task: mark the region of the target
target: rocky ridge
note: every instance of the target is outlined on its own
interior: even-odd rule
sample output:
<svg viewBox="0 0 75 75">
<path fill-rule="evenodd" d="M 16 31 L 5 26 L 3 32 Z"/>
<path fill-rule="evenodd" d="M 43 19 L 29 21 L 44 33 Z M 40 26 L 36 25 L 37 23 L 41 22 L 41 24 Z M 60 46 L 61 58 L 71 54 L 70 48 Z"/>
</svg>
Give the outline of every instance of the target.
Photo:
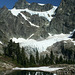
<svg viewBox="0 0 75 75">
<path fill-rule="evenodd" d="M 69 31 L 73 31 L 75 28 L 75 11 L 74 13 L 75 9 L 75 4 L 74 0 L 62 0 L 59 6 L 56 11 L 56 15 L 54 17 L 56 18 L 53 18 L 48 27 L 48 31 L 51 33 L 55 34 L 58 33 L 56 34 L 60 33 L 58 34 L 62 33 L 66 33 L 64 34 L 71 32 Z"/>
<path fill-rule="evenodd" d="M 15 3 L 14 8 L 19 9 L 23 9 L 27 8 L 34 11 L 47 11 L 51 9 L 52 8 L 54 7 L 50 4 L 41 5 L 37 3 L 34 2 L 30 4 L 31 3 L 29 3 L 25 0 L 18 0 L 18 2 L 16 2 L 16 5 Z"/>
</svg>

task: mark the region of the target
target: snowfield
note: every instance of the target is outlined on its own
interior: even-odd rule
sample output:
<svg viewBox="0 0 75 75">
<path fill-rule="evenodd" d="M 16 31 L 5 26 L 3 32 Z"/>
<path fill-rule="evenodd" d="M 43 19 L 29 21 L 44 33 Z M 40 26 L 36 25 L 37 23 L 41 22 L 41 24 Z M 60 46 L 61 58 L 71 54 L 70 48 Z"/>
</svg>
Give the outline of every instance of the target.
<svg viewBox="0 0 75 75">
<path fill-rule="evenodd" d="M 37 71 L 41 71 L 50 72 L 55 71 L 60 69 L 64 69 L 62 68 L 56 68 L 44 67 L 37 67 L 25 68 L 21 68 L 15 67 L 17 68 L 13 68 L 13 70 L 29 70 L 34 71 L 32 70 Z"/>
<path fill-rule="evenodd" d="M 54 36 L 51 35 L 47 38 L 45 40 L 39 41 L 33 39 L 29 39 L 30 37 L 34 35 L 33 33 L 28 39 L 21 38 L 17 38 L 19 39 L 13 37 L 12 39 L 15 43 L 19 43 L 20 44 L 20 48 L 21 47 L 29 46 L 33 48 L 37 48 L 39 52 L 45 51 L 47 48 L 48 47 L 52 45 L 57 42 L 64 40 L 71 40 L 71 38 L 67 38 L 71 35 L 67 34 L 63 34 L 53 35 Z"/>
<path fill-rule="evenodd" d="M 40 12 L 42 11 L 38 12 L 40 11 L 34 11 L 27 9 L 29 8 L 23 9 L 18 9 L 14 8 L 10 10 L 13 15 L 16 16 L 22 12 L 23 11 L 25 11 L 31 14 L 32 15 L 36 14 L 43 17 L 47 18 L 48 21 L 51 21 L 53 17 L 51 16 L 56 13 L 55 12 L 55 10 L 58 8 L 56 6 L 52 6 L 54 7 L 48 11 Z M 42 5 L 42 4 L 41 3 L 41 5 Z"/>
</svg>

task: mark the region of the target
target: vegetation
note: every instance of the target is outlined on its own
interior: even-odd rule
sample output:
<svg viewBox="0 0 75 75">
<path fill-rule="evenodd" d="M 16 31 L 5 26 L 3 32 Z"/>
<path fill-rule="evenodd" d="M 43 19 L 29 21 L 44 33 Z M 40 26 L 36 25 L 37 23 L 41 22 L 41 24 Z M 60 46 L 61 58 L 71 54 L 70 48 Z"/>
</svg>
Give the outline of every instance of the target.
<svg viewBox="0 0 75 75">
<path fill-rule="evenodd" d="M 53 51 L 50 52 L 50 55 L 46 54 L 47 55 L 39 55 L 39 53 L 37 49 L 36 48 L 36 52 L 34 56 L 31 52 L 30 54 L 30 58 L 29 56 L 28 58 L 24 48 L 22 48 L 24 47 L 20 48 L 19 43 L 12 42 L 12 40 L 10 40 L 10 43 L 9 41 L 8 45 L 3 47 L 4 50 L 4 54 L 6 58 L 7 56 L 11 58 L 13 62 L 14 61 L 15 61 L 19 64 L 25 67 L 30 66 L 40 66 L 44 65 L 42 66 L 46 65 L 47 67 L 47 65 L 58 64 L 65 64 L 63 63 L 72 64 L 70 63 L 74 64 L 75 62 L 73 59 L 72 61 L 71 58 L 72 53 L 71 50 L 64 50 L 62 53 L 69 59 L 67 60 L 68 59 L 63 59 L 63 56 L 59 55 L 61 56 L 59 57 L 56 56 L 55 58 Z M 75 51 L 74 53 L 74 58 L 75 60 Z"/>
</svg>

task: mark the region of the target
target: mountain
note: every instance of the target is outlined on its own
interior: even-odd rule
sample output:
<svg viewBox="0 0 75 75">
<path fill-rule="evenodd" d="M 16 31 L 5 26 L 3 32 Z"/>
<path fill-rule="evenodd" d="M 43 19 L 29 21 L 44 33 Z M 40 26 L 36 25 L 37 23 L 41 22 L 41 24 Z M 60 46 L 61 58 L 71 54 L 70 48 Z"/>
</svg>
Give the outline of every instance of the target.
<svg viewBox="0 0 75 75">
<path fill-rule="evenodd" d="M 56 18 L 53 18 L 48 27 L 48 31 L 51 33 L 55 34 L 58 33 L 56 34 L 60 33 L 58 34 L 63 33 L 67 34 L 65 33 L 70 33 L 71 30 L 72 32 L 75 28 L 75 11 L 74 13 L 75 9 L 75 4 L 74 0 L 62 0 L 59 6 L 55 12 L 56 12 L 56 15 L 54 17 Z"/>
<path fill-rule="evenodd" d="M 17 1 L 14 7 L 14 8 L 19 9 L 23 9 L 28 8 L 29 10 L 38 11 L 47 11 L 53 8 L 54 7 L 50 4 L 44 4 L 46 5 L 39 4 L 34 2 L 30 4 L 31 3 L 29 3 L 25 0 L 18 0 L 18 3 Z"/>
<path fill-rule="evenodd" d="M 4 7 L 0 9 L 0 34 L 1 32 L 0 37 L 1 35 L 0 40 L 4 41 L 6 38 L 6 40 L 13 37 L 22 37 L 26 38 L 31 35 L 31 34 L 37 30 L 37 28 L 33 26 L 32 27 L 28 21 L 27 21 L 19 14 L 17 17 L 15 16 L 4 6 Z M 4 39 L 3 40 L 3 38 L 4 38 Z"/>
<path fill-rule="evenodd" d="M 2 8 L 0 8 L 0 40 L 5 43 L 5 41 L 6 43 L 8 39 L 9 41 L 9 39 L 14 37 L 19 38 L 19 37 L 27 39 L 28 38 L 33 34 L 34 34 L 32 38 L 38 40 L 36 39 L 41 39 L 45 38 L 49 36 L 46 29 L 45 29 L 48 24 L 49 26 L 49 23 L 53 17 L 50 15 L 53 15 L 55 10 L 56 10 L 57 7 L 53 6 L 50 4 L 43 5 L 36 3 L 29 4 L 29 3 L 24 0 L 18 0 L 18 1 L 13 8 L 13 9 L 10 10 L 5 7 L 5 6 Z"/>
<path fill-rule="evenodd" d="M 17 43 L 20 43 L 20 47 L 26 47 L 31 46 L 28 49 L 32 48 L 30 49 L 34 50 L 36 48 L 41 52 L 46 50 L 48 47 L 53 45 L 54 43 L 59 42 L 63 40 L 71 40 L 73 42 L 71 38 L 69 38 L 70 34 L 69 33 L 73 31 L 75 28 L 75 4 L 74 0 L 62 0 L 59 6 L 59 7 L 54 6 L 50 4 L 46 4 L 32 3 L 31 4 L 29 3 L 25 0 L 18 0 L 14 6 L 13 9 L 7 9 L 7 7 L 0 8 L 0 43 L 3 44 L 7 44 L 10 39 L 11 39 Z M 75 37 L 75 35 L 72 36 Z"/>
</svg>

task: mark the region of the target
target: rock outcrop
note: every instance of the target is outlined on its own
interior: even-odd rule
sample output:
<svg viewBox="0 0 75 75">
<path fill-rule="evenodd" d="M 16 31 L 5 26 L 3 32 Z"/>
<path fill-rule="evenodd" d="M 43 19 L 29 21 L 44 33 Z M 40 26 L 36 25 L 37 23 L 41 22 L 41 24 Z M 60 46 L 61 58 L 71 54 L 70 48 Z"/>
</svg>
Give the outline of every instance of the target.
<svg viewBox="0 0 75 75">
<path fill-rule="evenodd" d="M 6 41 L 10 39 L 8 38 L 16 37 L 16 38 L 20 37 L 27 38 L 32 34 L 35 32 L 36 32 L 37 28 L 33 26 L 30 26 L 32 25 L 19 14 L 17 17 L 15 16 L 4 6 L 4 7 L 0 9 L 0 40 L 4 42 L 6 42 Z"/>
<path fill-rule="evenodd" d="M 62 0 L 62 1 L 59 6 L 57 10 L 56 11 L 56 15 L 54 16 L 55 18 L 54 17 L 52 21 L 51 21 L 49 26 L 48 27 L 48 31 L 51 33 L 55 34 L 58 33 L 56 34 L 60 33 L 58 34 L 63 33 L 69 33 L 69 32 L 74 30 L 75 28 L 75 4 L 74 0 Z"/>
<path fill-rule="evenodd" d="M 68 59 L 75 60 L 75 55 L 74 57 L 75 51 L 75 47 L 74 43 L 70 40 L 65 41 L 67 40 L 62 41 L 58 42 L 47 48 L 47 51 L 51 52 L 52 50 L 54 54 L 54 55 L 59 57 L 62 56 L 63 56 L 63 59 Z"/>
<path fill-rule="evenodd" d="M 18 0 L 18 3 L 17 1 L 14 7 L 15 8 L 19 9 L 23 9 L 27 8 L 34 11 L 47 11 L 53 8 L 54 7 L 50 4 L 40 5 L 39 4 L 34 2 L 30 4 L 31 3 L 29 3 L 25 0 Z"/>
</svg>

